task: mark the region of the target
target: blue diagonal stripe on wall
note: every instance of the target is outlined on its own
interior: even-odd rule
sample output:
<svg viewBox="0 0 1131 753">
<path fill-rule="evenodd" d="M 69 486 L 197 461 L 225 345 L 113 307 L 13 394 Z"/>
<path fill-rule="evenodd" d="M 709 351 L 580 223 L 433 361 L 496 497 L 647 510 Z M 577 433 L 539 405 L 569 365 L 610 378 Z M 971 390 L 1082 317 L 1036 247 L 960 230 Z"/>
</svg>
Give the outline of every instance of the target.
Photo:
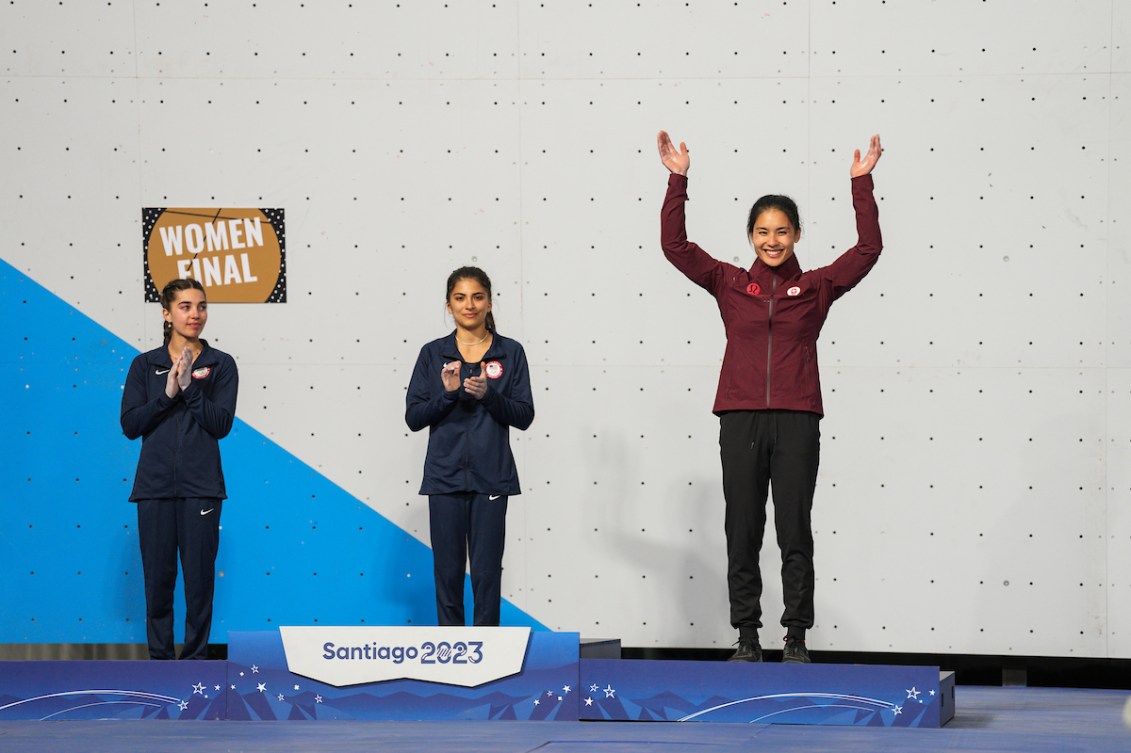
<svg viewBox="0 0 1131 753">
<path fill-rule="evenodd" d="M 0 438 L 0 482 L 6 519 L 0 527 L 0 570 L 5 596 L 0 614 L 0 643 L 145 643 L 143 585 L 134 506 L 127 502 L 140 445 L 124 438 L 119 423 L 121 384 L 137 350 L 4 261 L 0 259 L 0 315 L 4 320 L 3 389 L 9 407 Z M 212 642 L 226 643 L 228 630 L 260 630 L 288 624 L 402 625 L 435 623 L 431 549 L 237 418 L 232 434 L 221 444 L 230 499 L 224 505 Z M 533 618 L 504 600 L 502 623 L 546 629 Z M 183 605 L 178 595 L 176 621 L 183 620 Z"/>
</svg>

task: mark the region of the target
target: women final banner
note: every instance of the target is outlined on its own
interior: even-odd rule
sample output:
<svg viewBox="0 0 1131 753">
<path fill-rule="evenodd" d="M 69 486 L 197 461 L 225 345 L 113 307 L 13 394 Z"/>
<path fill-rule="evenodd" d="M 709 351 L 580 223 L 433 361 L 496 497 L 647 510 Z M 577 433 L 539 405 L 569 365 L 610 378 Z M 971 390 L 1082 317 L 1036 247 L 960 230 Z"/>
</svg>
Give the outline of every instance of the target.
<svg viewBox="0 0 1131 753">
<path fill-rule="evenodd" d="M 286 303 L 285 227 L 283 208 L 143 208 L 143 244 L 145 301 L 158 303 L 160 290 L 171 279 L 192 277 L 205 287 L 209 302 Z"/>
</svg>

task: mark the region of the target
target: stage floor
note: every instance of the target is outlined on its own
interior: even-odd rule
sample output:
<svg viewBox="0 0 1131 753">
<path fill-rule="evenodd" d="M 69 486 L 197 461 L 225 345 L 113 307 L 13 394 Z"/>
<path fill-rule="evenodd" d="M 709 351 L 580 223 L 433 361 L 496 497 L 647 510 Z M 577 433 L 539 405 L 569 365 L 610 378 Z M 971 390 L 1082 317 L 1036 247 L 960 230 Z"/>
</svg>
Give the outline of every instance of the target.
<svg viewBox="0 0 1131 753">
<path fill-rule="evenodd" d="M 99 751 L 122 753 L 245 751 L 346 753 L 355 751 L 397 753 L 637 753 L 641 751 L 669 751 L 673 753 L 719 753 L 737 751 L 768 753 L 835 751 L 842 753 L 938 753 L 943 751 L 1045 753 L 1131 751 L 1131 731 L 1122 722 L 1123 707 L 1131 691 L 959 686 L 956 690 L 956 718 L 941 729 L 910 729 L 703 723 L 564 722 L 487 721 L 451 722 L 298 721 L 282 722 L 184 721 L 159 720 L 75 722 L 26 721 L 0 722 L 0 749 L 5 753 L 81 753 Z"/>
</svg>

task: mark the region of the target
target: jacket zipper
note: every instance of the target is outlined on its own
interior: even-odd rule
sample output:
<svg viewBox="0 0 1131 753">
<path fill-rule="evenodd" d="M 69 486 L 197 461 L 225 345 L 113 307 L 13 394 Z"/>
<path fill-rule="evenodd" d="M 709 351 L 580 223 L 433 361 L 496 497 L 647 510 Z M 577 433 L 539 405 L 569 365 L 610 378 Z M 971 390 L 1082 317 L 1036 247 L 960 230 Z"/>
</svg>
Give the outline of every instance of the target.
<svg viewBox="0 0 1131 753">
<path fill-rule="evenodd" d="M 471 438 L 473 430 L 472 422 L 470 418 L 465 423 L 463 445 L 464 449 L 462 455 L 462 471 L 464 475 L 464 482 L 463 487 L 466 490 L 471 488 L 470 479 L 470 450 Z M 463 389 L 462 384 L 465 378 L 463 369 L 467 369 L 467 375 L 469 378 L 471 369 L 470 364 L 463 362 L 461 354 L 457 359 L 461 361 L 460 378 L 460 386 L 457 390 L 457 392 Z M 480 360 L 480 369 L 486 358 Z M 457 396 L 457 402 L 461 402 L 461 398 Z M 449 356 L 441 356 L 444 358 L 449 358 Z"/>
<path fill-rule="evenodd" d="M 178 488 L 179 456 L 182 445 L 184 411 L 178 411 L 177 418 L 177 428 L 175 436 L 172 467 L 173 485 L 174 497 L 179 497 Z"/>
<path fill-rule="evenodd" d="M 465 491 L 471 489 L 470 478 L 470 450 L 471 438 L 473 427 L 472 427 L 474 412 L 465 422 L 464 450 L 463 457 L 463 469 L 465 480 L 463 487 Z M 459 390 L 463 390 L 462 383 L 465 378 L 462 372 L 465 367 L 469 378 L 471 369 L 469 364 L 464 363 L 461 369 L 461 377 Z M 462 400 L 458 396 L 456 400 Z"/>
<path fill-rule="evenodd" d="M 769 303 L 767 326 L 768 330 L 767 339 L 767 363 L 766 386 L 766 408 L 769 409 L 771 404 L 771 386 L 772 364 L 772 321 L 774 302 L 774 295 L 776 288 L 777 277 L 775 271 L 772 275 L 771 293 Z"/>
</svg>

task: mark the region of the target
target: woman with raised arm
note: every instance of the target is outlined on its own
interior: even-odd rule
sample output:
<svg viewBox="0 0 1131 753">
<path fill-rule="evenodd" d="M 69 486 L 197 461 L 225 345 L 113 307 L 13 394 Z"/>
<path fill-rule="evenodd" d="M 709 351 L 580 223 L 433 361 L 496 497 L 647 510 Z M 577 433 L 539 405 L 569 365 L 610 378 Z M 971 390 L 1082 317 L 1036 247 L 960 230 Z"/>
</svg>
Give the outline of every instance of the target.
<svg viewBox="0 0 1131 753">
<path fill-rule="evenodd" d="M 406 423 L 412 431 L 430 428 L 421 494 L 428 495 L 438 623 L 443 626 L 464 626 L 464 576 L 470 561 L 475 626 L 496 626 L 500 623 L 502 562 L 505 537 L 505 519 L 509 497 L 520 494 L 519 480 L 509 440 L 509 427 L 526 430 L 534 419 L 534 408 L 525 351 L 519 342 L 498 333 L 494 323 L 491 280 L 478 267 L 462 267 L 452 272 L 447 281 L 446 306 L 455 323 L 454 332 L 422 346 L 406 395 Z"/>
<path fill-rule="evenodd" d="M 211 347 L 201 336 L 209 315 L 203 286 L 194 279 L 175 279 L 164 286 L 160 298 L 164 320 L 164 344 L 133 359 L 123 390 L 120 421 L 124 434 L 130 439 L 143 438 L 131 499 L 136 504 L 144 580 L 148 648 L 150 659 L 174 659 L 173 604 L 179 557 L 184 580 L 186 615 L 181 659 L 206 659 L 210 632 L 222 502 L 227 497 L 218 441 L 228 435 L 234 422 L 239 377 L 233 357 Z"/>
<path fill-rule="evenodd" d="M 766 521 L 766 501 L 772 487 L 776 535 L 781 554 L 784 609 L 780 624 L 786 629 L 783 662 L 809 663 L 810 659 L 805 643 L 806 631 L 814 625 L 814 577 L 811 514 L 819 460 L 819 421 L 823 414 L 816 343 L 832 303 L 862 280 L 877 262 L 882 243 L 871 173 L 882 153 L 879 135 L 872 136 L 867 153 L 856 150 L 850 171 L 858 237 L 856 244 L 828 266 L 803 272 L 793 250 L 802 237 L 797 205 L 787 196 L 767 195 L 757 200 L 750 211 L 746 231 L 756 257 L 748 270 L 717 260 L 687 238 L 684 218 L 690 157 L 684 142 L 676 149 L 666 131 L 658 134 L 658 154 L 671 173 L 661 215 L 661 238 L 664 254 L 679 271 L 715 297 L 728 336 L 713 412 L 719 416 L 731 626 L 738 630 L 737 649 L 729 660 L 757 662 L 763 658 L 757 630 L 762 626 L 760 554 Z"/>
</svg>

